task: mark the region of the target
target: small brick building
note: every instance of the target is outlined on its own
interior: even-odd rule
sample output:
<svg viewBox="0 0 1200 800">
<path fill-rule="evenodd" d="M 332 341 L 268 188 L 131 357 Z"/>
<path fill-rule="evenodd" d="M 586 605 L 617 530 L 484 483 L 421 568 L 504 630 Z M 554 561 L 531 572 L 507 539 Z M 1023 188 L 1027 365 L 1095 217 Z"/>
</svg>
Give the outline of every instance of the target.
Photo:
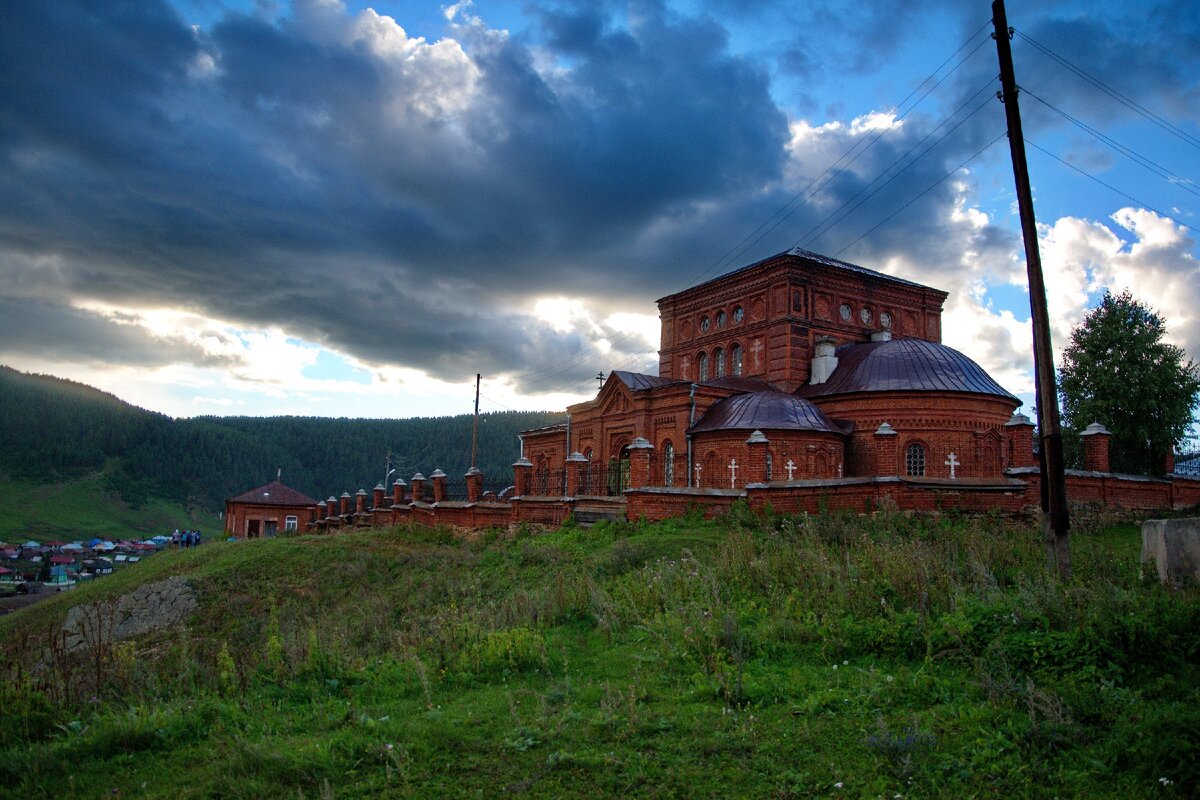
<svg viewBox="0 0 1200 800">
<path fill-rule="evenodd" d="M 313 517 L 317 501 L 277 481 L 273 481 L 227 500 L 225 504 L 225 532 L 240 539 L 272 536 L 283 531 L 303 531 Z"/>
<path fill-rule="evenodd" d="M 550 493 L 567 483 L 568 467 L 582 469 L 578 494 L 615 494 L 628 484 L 631 444 L 642 439 L 648 454 L 650 485 L 735 490 L 756 483 L 868 476 L 897 476 L 901 479 L 1006 483 L 1004 469 L 1031 464 L 1028 420 L 1013 413 L 1020 403 L 968 357 L 940 343 L 945 292 L 796 248 L 660 300 L 661 340 L 659 375 L 613 371 L 594 400 L 570 406 L 567 424 L 523 433 L 523 454 L 531 462 L 534 493 Z"/>
</svg>

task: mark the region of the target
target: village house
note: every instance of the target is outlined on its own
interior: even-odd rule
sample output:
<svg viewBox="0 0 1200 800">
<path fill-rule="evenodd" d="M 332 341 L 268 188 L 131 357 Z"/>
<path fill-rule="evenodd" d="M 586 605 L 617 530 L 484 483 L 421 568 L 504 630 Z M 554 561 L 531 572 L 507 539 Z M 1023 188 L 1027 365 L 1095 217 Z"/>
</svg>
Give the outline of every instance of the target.
<svg viewBox="0 0 1200 800">
<path fill-rule="evenodd" d="M 317 501 L 287 486 L 276 480 L 227 500 L 225 506 L 225 531 L 241 538 L 256 538 L 262 536 L 272 536 L 281 531 L 294 532 L 303 529 L 312 520 Z"/>
</svg>

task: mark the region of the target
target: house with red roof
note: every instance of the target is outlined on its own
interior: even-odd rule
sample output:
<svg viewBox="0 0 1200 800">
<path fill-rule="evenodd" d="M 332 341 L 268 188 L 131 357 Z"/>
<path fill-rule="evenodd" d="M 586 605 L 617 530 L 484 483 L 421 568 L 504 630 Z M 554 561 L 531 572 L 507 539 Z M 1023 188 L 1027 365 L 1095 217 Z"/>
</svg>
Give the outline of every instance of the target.
<svg viewBox="0 0 1200 800">
<path fill-rule="evenodd" d="M 225 532 L 237 538 L 244 539 L 273 536 L 280 532 L 300 532 L 312 520 L 317 501 L 298 491 L 287 486 L 276 480 L 227 500 L 225 504 Z"/>
</svg>

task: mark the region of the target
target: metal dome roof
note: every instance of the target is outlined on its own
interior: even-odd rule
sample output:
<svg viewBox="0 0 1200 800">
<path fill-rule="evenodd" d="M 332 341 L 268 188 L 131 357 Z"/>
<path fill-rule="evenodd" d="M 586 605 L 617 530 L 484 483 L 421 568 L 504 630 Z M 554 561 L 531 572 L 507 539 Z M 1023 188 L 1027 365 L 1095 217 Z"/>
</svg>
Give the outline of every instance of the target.
<svg viewBox="0 0 1200 800">
<path fill-rule="evenodd" d="M 809 401 L 795 395 L 776 391 L 760 391 L 731 396 L 714 403 L 694 426 L 690 428 L 689 433 L 722 430 L 800 430 L 843 434 L 847 432 L 842 427 Z"/>
<path fill-rule="evenodd" d="M 807 398 L 864 392 L 911 391 L 943 391 L 993 395 L 1020 402 L 997 383 L 975 362 L 963 354 L 945 345 L 920 339 L 904 338 L 888 341 L 846 345 L 837 349 L 838 365 L 825 383 L 801 387 L 796 393 Z"/>
</svg>

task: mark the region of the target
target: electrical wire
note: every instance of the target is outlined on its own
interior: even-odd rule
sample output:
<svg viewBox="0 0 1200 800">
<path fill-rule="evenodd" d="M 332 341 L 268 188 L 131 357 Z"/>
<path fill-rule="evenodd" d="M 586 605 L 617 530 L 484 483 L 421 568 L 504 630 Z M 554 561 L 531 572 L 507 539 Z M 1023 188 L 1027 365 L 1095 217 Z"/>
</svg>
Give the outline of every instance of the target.
<svg viewBox="0 0 1200 800">
<path fill-rule="evenodd" d="M 889 221 L 954 174 L 968 165 L 984 152 L 1006 136 L 1006 132 L 1001 134 L 978 150 L 966 160 L 940 178 L 891 214 L 834 254 L 834 259 L 842 253 Z"/>
<path fill-rule="evenodd" d="M 1170 183 L 1200 197 L 1200 190 L 1192 180 L 1174 173 L 1165 167 L 1118 142 L 1045 100 L 1024 87 L 1019 87 L 1023 93 L 1036 100 L 1103 143 Z"/>
<path fill-rule="evenodd" d="M 826 233 L 849 216 L 867 201 L 927 155 L 950 135 L 981 110 L 990 102 L 990 97 L 982 101 L 965 117 L 939 137 L 926 149 L 870 192 L 837 219 L 830 220 L 849 204 L 865 192 L 924 143 L 990 86 L 992 78 L 988 83 L 931 130 L 905 153 L 899 157 L 874 179 L 849 198 L 837 209 L 808 230 L 794 245 L 808 249 Z"/>
<path fill-rule="evenodd" d="M 1200 149 L 1200 140 L 1156 114 L 1071 62 L 1067 59 L 1018 30 L 1014 29 L 1017 36 L 1076 75 L 1121 104 L 1143 117 L 1157 126 L 1195 148 Z"/>
<path fill-rule="evenodd" d="M 1053 159 L 1140 206 L 1160 216 L 1173 222 L 1187 230 L 1198 233 L 1197 229 L 1168 214 L 1159 210 L 1104 181 L 1038 145 L 1025 137 L 1024 142 Z"/>
</svg>

